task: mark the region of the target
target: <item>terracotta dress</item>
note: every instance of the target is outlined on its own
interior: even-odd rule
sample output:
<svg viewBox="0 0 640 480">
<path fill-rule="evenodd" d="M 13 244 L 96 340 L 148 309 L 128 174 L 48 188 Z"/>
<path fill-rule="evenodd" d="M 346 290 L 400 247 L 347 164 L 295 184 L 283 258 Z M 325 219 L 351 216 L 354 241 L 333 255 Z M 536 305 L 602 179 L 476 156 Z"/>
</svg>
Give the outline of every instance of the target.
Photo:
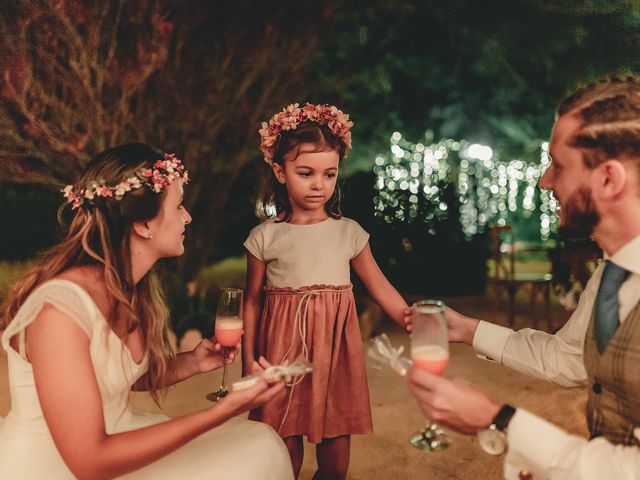
<svg viewBox="0 0 640 480">
<path fill-rule="evenodd" d="M 264 289 L 264 303 L 257 330 L 255 349 L 256 359 L 260 354 L 272 363 L 279 364 L 286 360 L 293 361 L 300 355 L 307 357 L 313 366 L 313 372 L 293 381 L 287 396 L 251 412 L 250 418 L 268 423 L 284 438 L 294 435 L 305 435 L 310 443 L 319 443 L 324 438 L 333 438 L 343 435 L 372 433 L 372 421 L 362 345 L 354 298 L 350 281 L 350 260 L 359 254 L 368 242 L 368 235 L 355 221 L 344 218 L 337 220 L 330 218 L 315 225 L 294 225 L 270 220 L 253 229 L 244 245 L 250 253 L 266 264 L 266 285 Z"/>
</svg>

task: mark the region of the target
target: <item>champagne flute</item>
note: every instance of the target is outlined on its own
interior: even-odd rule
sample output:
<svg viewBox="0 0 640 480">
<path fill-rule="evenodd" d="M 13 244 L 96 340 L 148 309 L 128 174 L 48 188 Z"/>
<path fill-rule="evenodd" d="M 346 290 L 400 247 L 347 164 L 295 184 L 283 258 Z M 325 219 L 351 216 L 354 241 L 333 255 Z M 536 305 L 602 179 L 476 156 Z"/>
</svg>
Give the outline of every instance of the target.
<svg viewBox="0 0 640 480">
<path fill-rule="evenodd" d="M 449 346 L 446 320 L 444 316 L 445 306 L 442 301 L 429 299 L 419 301 L 413 304 L 412 309 L 411 357 L 414 366 L 435 375 L 442 375 L 447 367 L 449 356 Z M 441 427 L 432 422 L 428 422 L 423 430 L 419 433 L 411 437 L 410 442 L 414 447 L 424 451 L 437 451 L 447 448 L 450 443 L 448 436 Z"/>
<path fill-rule="evenodd" d="M 240 340 L 243 332 L 242 310 L 243 306 L 243 290 L 235 288 L 223 288 L 220 292 L 218 300 L 215 323 L 214 333 L 216 340 L 222 347 L 222 351 L 224 359 L 222 383 L 218 391 L 208 394 L 206 398 L 212 401 L 218 401 L 228 394 L 227 375 L 227 363 L 228 355 L 235 347 Z"/>
</svg>

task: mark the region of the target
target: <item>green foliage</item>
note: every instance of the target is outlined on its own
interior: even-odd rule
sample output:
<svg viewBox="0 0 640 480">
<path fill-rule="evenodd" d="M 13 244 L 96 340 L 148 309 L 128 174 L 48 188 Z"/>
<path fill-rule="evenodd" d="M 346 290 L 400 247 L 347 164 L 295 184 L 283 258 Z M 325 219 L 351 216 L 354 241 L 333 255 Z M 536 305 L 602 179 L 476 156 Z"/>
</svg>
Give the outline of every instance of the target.
<svg viewBox="0 0 640 480">
<path fill-rule="evenodd" d="M 397 130 L 410 138 L 419 138 L 426 128 L 433 129 L 436 138 L 453 137 L 490 145 L 506 155 L 522 158 L 533 152 L 539 140 L 548 136 L 556 103 L 565 92 L 578 82 L 619 71 L 638 71 L 640 67 L 640 13 L 636 2 L 612 2 L 504 0 L 485 1 L 461 0 L 444 2 L 436 0 L 340 0 L 335 2 L 333 28 L 312 68 L 315 75 L 314 94 L 337 103 L 354 118 L 354 151 L 350 169 L 369 168 L 374 154 L 385 150 L 390 133 Z"/>
<path fill-rule="evenodd" d="M 7 261 L 0 260 L 0 302 L 4 299 L 9 291 L 14 281 L 18 279 L 21 274 L 24 273 L 29 266 L 29 262 Z"/>
<path fill-rule="evenodd" d="M 52 184 L 73 178 L 92 154 L 108 146 L 133 140 L 149 142 L 182 155 L 194 176 L 184 198 L 194 217 L 186 238 L 187 253 L 177 262 L 184 277 L 193 278 L 203 265 L 242 251 L 241 241 L 256 220 L 252 217 L 255 178 L 262 172 L 256 131 L 260 122 L 291 101 L 331 102 L 340 106 L 354 118 L 354 150 L 344 167 L 347 174 L 370 170 L 376 154 L 385 151 L 392 131 L 418 139 L 430 128 L 433 138 L 457 138 L 490 145 L 504 157 L 534 162 L 539 141 L 548 136 L 557 99 L 576 82 L 620 70 L 640 70 L 640 15 L 636 1 L 579 0 L 572 1 L 524 0 L 339 0 L 256 2 L 249 0 L 180 2 L 173 0 L 130 2 L 120 0 L 98 3 L 69 0 L 51 7 L 43 0 L 12 0 L 0 6 L 0 98 L 0 159 L 5 167 L 0 177 L 15 182 L 35 181 Z M 3 255 L 23 246 L 22 240 L 2 249 Z M 27 242 L 41 241 L 33 232 Z"/>
<path fill-rule="evenodd" d="M 229 257 L 204 268 L 198 274 L 196 281 L 200 288 L 206 290 L 210 290 L 215 284 L 218 288 L 223 287 L 244 288 L 246 277 L 246 255 L 234 257 Z"/>
</svg>

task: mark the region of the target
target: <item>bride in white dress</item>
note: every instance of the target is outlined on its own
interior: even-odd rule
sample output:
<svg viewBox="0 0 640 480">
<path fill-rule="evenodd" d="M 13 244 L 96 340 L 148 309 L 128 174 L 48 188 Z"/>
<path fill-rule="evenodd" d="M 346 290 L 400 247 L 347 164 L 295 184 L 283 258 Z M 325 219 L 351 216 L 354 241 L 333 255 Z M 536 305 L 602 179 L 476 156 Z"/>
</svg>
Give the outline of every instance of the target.
<svg viewBox="0 0 640 480">
<path fill-rule="evenodd" d="M 173 419 L 158 415 L 132 413 L 128 406 L 129 389 L 150 390 L 156 398 L 162 388 L 196 374 L 221 367 L 223 360 L 219 346 L 205 338 L 193 351 L 175 356 L 167 340 L 167 311 L 152 266 L 160 258 L 182 255 L 184 231 L 191 218 L 182 205 L 182 189 L 189 177 L 178 159 L 142 144 L 130 144 L 107 150 L 90 162 L 78 183 L 65 189 L 65 195 L 75 214 L 67 236 L 14 286 L 1 311 L 2 345 L 8 352 L 11 410 L 5 419 L 0 418 L 0 477 L 14 480 L 87 478 L 176 479 L 238 479 L 293 480 L 289 456 L 279 436 L 265 424 L 230 418 L 270 401 L 283 390 L 283 382 L 268 383 L 264 378 L 255 386 L 233 393 L 208 409 Z"/>
</svg>

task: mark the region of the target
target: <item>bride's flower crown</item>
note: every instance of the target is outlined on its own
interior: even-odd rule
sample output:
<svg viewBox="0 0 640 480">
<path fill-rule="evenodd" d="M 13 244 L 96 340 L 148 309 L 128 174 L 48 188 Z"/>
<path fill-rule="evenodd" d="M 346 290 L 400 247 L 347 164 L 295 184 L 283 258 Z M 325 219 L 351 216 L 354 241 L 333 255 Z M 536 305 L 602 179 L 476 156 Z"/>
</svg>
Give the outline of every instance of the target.
<svg viewBox="0 0 640 480">
<path fill-rule="evenodd" d="M 189 179 L 188 173 L 181 161 L 173 154 L 164 153 L 164 159 L 155 161 L 151 168 L 141 168 L 132 176 L 113 186 L 106 185 L 103 181 L 90 183 L 85 187 L 73 185 L 68 185 L 62 190 L 68 203 L 72 204 L 72 209 L 80 208 L 86 201 L 90 204 L 96 197 L 121 199 L 128 192 L 146 186 L 156 193 L 162 193 L 163 189 L 179 177 L 183 183 L 188 183 Z"/>
<path fill-rule="evenodd" d="M 264 159 L 270 166 L 273 162 L 276 144 L 280 137 L 281 132 L 296 129 L 298 125 L 306 121 L 314 122 L 328 127 L 335 136 L 343 140 L 349 150 L 351 147 L 351 134 L 350 129 L 354 123 L 349 120 L 349 116 L 334 106 L 326 104 L 315 105 L 307 102 L 301 109 L 298 103 L 287 105 L 282 111 L 277 113 L 268 122 L 263 122 L 259 133 L 261 138 L 260 149 L 264 155 Z"/>
</svg>

